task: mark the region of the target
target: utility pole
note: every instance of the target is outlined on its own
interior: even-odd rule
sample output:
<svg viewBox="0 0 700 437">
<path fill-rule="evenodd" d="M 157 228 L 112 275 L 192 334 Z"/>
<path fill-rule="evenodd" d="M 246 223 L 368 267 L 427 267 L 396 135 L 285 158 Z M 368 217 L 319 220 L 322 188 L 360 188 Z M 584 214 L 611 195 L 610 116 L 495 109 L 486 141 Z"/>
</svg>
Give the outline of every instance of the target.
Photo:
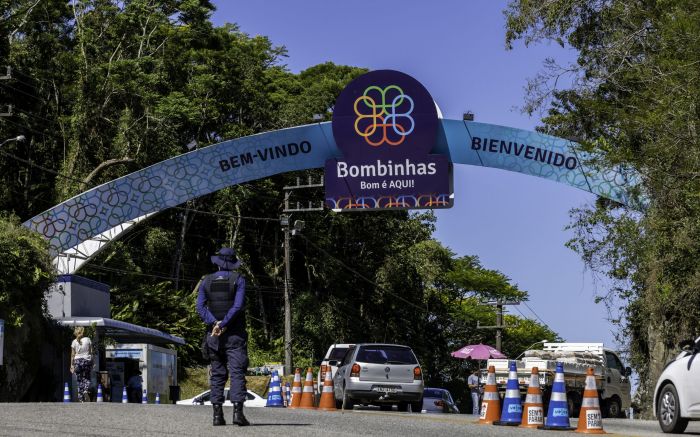
<svg viewBox="0 0 700 437">
<path fill-rule="evenodd" d="M 311 176 L 309 176 L 306 184 L 302 184 L 300 178 L 297 178 L 296 185 L 283 187 L 285 194 L 283 214 L 280 217 L 280 221 L 284 234 L 284 261 L 285 267 L 284 290 L 284 329 L 285 333 L 284 340 L 285 365 L 284 370 L 286 375 L 292 374 L 293 370 L 292 341 L 291 291 L 292 292 L 290 260 L 291 262 L 291 236 L 301 232 L 304 226 L 304 222 L 300 220 L 296 220 L 291 227 L 291 213 L 296 212 L 302 212 L 323 211 L 323 201 L 318 207 L 314 207 L 310 200 L 307 207 L 302 207 L 301 202 L 296 202 L 296 207 L 290 207 L 290 199 L 292 191 L 301 189 L 320 188 L 324 186 L 322 182 L 314 183 Z"/>
<path fill-rule="evenodd" d="M 0 80 L 8 80 L 12 79 L 12 71 L 11 66 L 6 66 L 6 73 L 7 74 L 0 76 Z M 7 111 L 3 112 L 0 112 L 0 117 L 9 117 L 13 115 L 13 105 L 9 104 L 7 106 Z"/>
<path fill-rule="evenodd" d="M 506 301 L 499 299 L 495 301 L 489 301 L 485 303 L 496 307 L 496 325 L 492 326 L 481 326 L 477 320 L 477 329 L 496 329 L 496 344 L 495 346 L 497 350 L 502 351 L 502 329 L 509 326 L 503 324 L 504 305 L 518 305 L 521 303 L 518 301 Z"/>
</svg>

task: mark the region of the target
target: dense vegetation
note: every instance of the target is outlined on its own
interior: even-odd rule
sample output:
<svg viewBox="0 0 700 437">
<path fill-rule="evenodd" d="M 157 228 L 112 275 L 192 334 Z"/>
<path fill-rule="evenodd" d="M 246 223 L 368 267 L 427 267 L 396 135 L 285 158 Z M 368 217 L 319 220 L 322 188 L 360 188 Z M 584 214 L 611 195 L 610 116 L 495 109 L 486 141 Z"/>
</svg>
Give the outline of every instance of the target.
<svg viewBox="0 0 700 437">
<path fill-rule="evenodd" d="M 86 189 L 186 151 L 185 145 L 195 140 L 200 148 L 226 139 L 313 121 L 313 114 L 326 114 L 344 85 L 366 70 L 326 63 L 293 75 L 283 67 L 284 48 L 274 47 L 266 37 L 250 37 L 231 25 L 215 28 L 208 19 L 213 7 L 207 0 L 94 0 L 58 1 L 0 0 L 5 15 L 1 23 L 0 60 L 12 67 L 12 78 L 0 83 L 0 101 L 14 105 L 14 115 L 0 122 L 0 139 L 26 135 L 26 143 L 8 143 L 0 151 L 0 208 L 26 219 Z M 476 324 L 495 325 L 495 313 L 485 301 L 500 298 L 528 299 L 503 273 L 484 268 L 475 256 L 458 257 L 432 238 L 434 216 L 401 212 L 336 214 L 326 211 L 293 215 L 292 220 L 305 220 L 305 230 L 293 239 L 292 265 L 294 353 L 297 365 L 317 361 L 330 343 L 338 341 L 389 341 L 412 345 L 423 363 L 428 384 L 451 387 L 457 395 L 465 390 L 466 367 L 448 353 L 467 343 L 493 343 L 493 331 L 476 329 Z M 282 360 L 282 312 L 283 268 L 279 217 L 284 197 L 282 188 L 298 176 L 320 178 L 318 170 L 298 175 L 286 175 L 232 187 L 154 216 L 107 249 L 78 273 L 112 285 L 112 317 L 182 335 L 189 344 L 179 350 L 181 363 L 190 366 L 199 364 L 196 348 L 204 328 L 194 312 L 194 284 L 213 268 L 208 257 L 223 244 L 236 247 L 243 261 L 242 271 L 247 278 L 251 365 Z M 514 357 L 536 340 L 558 338 L 547 326 L 508 315 L 503 351 Z M 0 317 L 15 314 L 0 305 Z M 318 200 L 320 193 L 309 192 L 308 198 Z"/>
<path fill-rule="evenodd" d="M 577 49 L 578 59 L 575 65 L 559 66 L 549 61 L 546 71 L 532 82 L 528 110 L 549 109 L 543 130 L 582 141 L 582 148 L 595 156 L 595 165 L 611 168 L 622 166 L 635 169 L 640 177 L 640 189 L 647 202 L 641 212 L 602 200 L 593 208 L 574 211 L 573 217 L 576 236 L 570 244 L 592 268 L 613 280 L 615 287 L 600 294 L 618 316 L 622 326 L 622 337 L 630 346 L 633 364 L 641 377 L 640 394 L 645 405 L 650 405 L 649 396 L 664 365 L 675 352 L 679 341 L 700 335 L 700 206 L 699 199 L 700 142 L 696 125 L 700 119 L 698 104 L 700 90 L 700 3 L 694 0 L 560 0 L 542 1 L 513 0 L 507 13 L 508 25 L 507 42 L 552 40 Z M 550 85 L 564 74 L 574 74 L 572 89 L 554 90 Z"/>
</svg>

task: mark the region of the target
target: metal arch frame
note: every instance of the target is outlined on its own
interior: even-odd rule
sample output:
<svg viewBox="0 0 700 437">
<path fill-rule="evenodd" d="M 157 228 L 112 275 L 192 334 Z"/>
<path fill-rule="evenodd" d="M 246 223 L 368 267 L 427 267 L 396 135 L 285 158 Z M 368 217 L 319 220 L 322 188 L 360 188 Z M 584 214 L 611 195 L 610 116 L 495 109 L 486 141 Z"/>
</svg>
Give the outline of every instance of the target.
<svg viewBox="0 0 700 437">
<path fill-rule="evenodd" d="M 160 211 L 230 186 L 287 172 L 324 167 L 326 159 L 340 158 L 341 154 L 334 141 L 330 121 L 268 132 L 226 141 L 171 158 L 88 190 L 26 221 L 23 225 L 43 235 L 49 242 L 51 255 L 60 274 L 70 274 L 75 272 L 113 241 L 142 221 Z M 630 194 L 640 180 L 635 173 L 624 169 L 604 169 L 593 167 L 591 156 L 578 150 L 575 142 L 526 130 L 469 121 L 440 119 L 437 141 L 432 153 L 446 154 L 452 163 L 498 168 L 560 182 L 636 208 L 641 202 Z"/>
</svg>

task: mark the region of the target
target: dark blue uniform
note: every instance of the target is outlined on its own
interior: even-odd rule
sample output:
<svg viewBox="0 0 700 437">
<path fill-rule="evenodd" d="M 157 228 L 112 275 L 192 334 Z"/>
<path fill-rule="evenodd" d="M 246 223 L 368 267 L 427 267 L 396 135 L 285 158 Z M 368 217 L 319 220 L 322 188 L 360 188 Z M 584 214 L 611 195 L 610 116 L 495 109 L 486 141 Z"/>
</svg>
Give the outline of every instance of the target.
<svg viewBox="0 0 700 437">
<path fill-rule="evenodd" d="M 246 398 L 246 384 L 245 375 L 249 363 L 247 349 L 247 335 L 245 317 L 245 279 L 235 271 L 222 270 L 206 276 L 200 283 L 196 308 L 200 316 L 207 326 L 207 342 L 211 364 L 211 374 L 210 383 L 212 404 L 224 404 L 224 388 L 230 373 L 230 400 L 234 403 L 243 403 Z M 220 322 L 220 326 L 226 330 L 218 336 L 211 336 L 212 329 L 216 322 Z"/>
</svg>

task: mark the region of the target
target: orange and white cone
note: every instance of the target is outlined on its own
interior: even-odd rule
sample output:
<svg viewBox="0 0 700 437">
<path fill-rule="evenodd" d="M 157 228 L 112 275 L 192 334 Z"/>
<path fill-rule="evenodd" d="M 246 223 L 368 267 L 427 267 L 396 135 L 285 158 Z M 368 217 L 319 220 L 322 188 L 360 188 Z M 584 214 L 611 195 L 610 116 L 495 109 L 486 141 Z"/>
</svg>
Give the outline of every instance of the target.
<svg viewBox="0 0 700 437">
<path fill-rule="evenodd" d="M 495 366 L 489 366 L 486 384 L 481 405 L 480 417 L 479 424 L 492 424 L 500 419 L 500 398 L 496 384 L 495 371 Z"/>
<path fill-rule="evenodd" d="M 536 428 L 544 424 L 544 416 L 542 394 L 539 384 L 539 374 L 538 367 L 532 367 L 531 378 L 526 397 L 522 407 L 523 413 L 520 427 L 529 428 Z"/>
<path fill-rule="evenodd" d="M 321 395 L 318 408 L 322 410 L 329 411 L 336 411 L 336 407 L 335 398 L 333 390 L 332 375 L 331 370 L 329 365 L 328 367 L 325 376 Z"/>
<path fill-rule="evenodd" d="M 301 368 L 296 368 L 292 385 L 291 394 L 291 399 L 290 408 L 297 408 L 300 406 L 302 394 L 301 375 L 300 376 Z"/>
<path fill-rule="evenodd" d="M 602 415 L 599 403 L 598 393 L 593 368 L 588 368 L 587 373 L 583 397 L 581 406 L 579 419 L 577 428 L 575 432 L 579 433 L 606 434 L 602 425 Z"/>
<path fill-rule="evenodd" d="M 308 367 L 306 378 L 304 382 L 300 404 L 297 408 L 308 409 L 317 409 L 314 405 L 314 398 L 313 369 Z"/>
</svg>

